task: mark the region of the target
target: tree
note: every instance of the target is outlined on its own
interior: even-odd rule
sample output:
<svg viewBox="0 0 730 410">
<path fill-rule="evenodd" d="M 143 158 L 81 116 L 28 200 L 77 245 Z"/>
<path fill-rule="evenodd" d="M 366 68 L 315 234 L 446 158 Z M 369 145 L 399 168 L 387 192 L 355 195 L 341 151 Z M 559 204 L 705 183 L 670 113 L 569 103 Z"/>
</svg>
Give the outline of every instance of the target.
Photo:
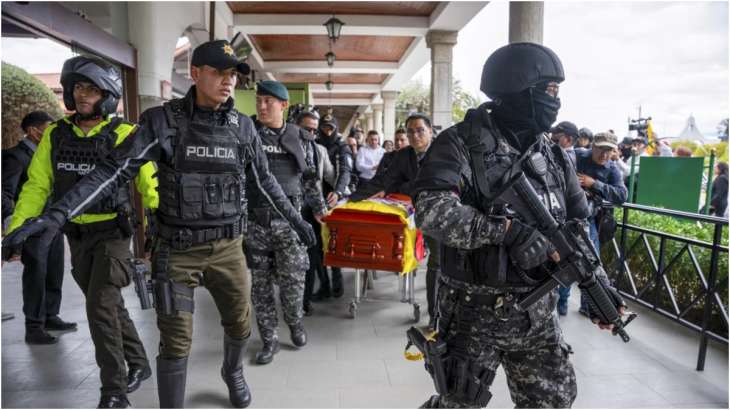
<svg viewBox="0 0 730 410">
<path fill-rule="evenodd" d="M 718 124 L 717 128 L 718 134 L 718 138 L 722 141 L 728 142 L 729 126 L 729 119 L 725 118 Z"/>
<path fill-rule="evenodd" d="M 23 117 L 33 111 L 39 110 L 46 111 L 52 117 L 57 119 L 63 117 L 63 112 L 56 96 L 45 84 L 21 68 L 3 62 L 1 79 L 2 93 L 2 148 L 6 149 L 16 145 L 23 135 L 20 125 Z"/>
<path fill-rule="evenodd" d="M 479 104 L 479 100 L 474 96 L 463 89 L 459 81 L 455 80 L 452 89 L 453 98 L 452 117 L 455 123 L 462 121 L 466 113 L 469 109 L 477 107 Z"/>
<path fill-rule="evenodd" d="M 428 113 L 430 109 L 430 90 L 428 86 L 419 81 L 411 81 L 403 87 L 396 101 L 396 118 L 398 126 L 404 126 L 405 121 L 409 115 L 415 112 L 419 112 Z M 452 87 L 452 96 L 453 100 L 452 113 L 453 121 L 456 122 L 463 120 L 466 111 L 479 105 L 479 100 L 474 96 L 463 89 L 459 81 L 455 80 Z"/>
</svg>

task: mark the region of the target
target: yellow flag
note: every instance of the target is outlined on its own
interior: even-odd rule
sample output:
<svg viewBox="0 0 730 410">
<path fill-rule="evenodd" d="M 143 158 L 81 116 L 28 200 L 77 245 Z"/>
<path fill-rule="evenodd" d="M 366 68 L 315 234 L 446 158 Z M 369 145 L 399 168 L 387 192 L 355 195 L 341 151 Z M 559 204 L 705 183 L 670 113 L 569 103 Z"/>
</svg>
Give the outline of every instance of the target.
<svg viewBox="0 0 730 410">
<path fill-rule="evenodd" d="M 653 154 L 656 149 L 656 143 L 657 145 L 656 137 L 653 131 L 652 122 L 651 120 L 647 120 L 647 133 L 648 145 L 645 152 L 650 155 L 654 155 Z"/>
</svg>

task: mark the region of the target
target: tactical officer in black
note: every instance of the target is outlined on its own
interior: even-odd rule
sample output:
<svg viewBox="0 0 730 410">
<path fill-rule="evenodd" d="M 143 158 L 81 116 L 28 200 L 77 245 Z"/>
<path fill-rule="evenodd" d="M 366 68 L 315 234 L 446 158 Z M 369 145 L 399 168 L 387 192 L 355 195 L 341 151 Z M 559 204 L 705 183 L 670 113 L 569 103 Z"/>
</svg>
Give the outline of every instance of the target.
<svg viewBox="0 0 730 410">
<path fill-rule="evenodd" d="M 485 61 L 480 88 L 492 101 L 470 111 L 464 121 L 442 132 L 425 157 L 415 184 L 416 222 L 425 234 L 435 237 L 441 245 L 441 274 L 438 295 L 437 339 L 445 341 L 446 351 L 441 357 L 444 373 L 433 372 L 438 394 L 425 403 L 424 407 L 485 407 L 491 397 L 489 388 L 500 365 L 504 367 L 512 399 L 517 407 L 570 407 L 576 395 L 575 373 L 568 357 L 571 348 L 564 341 L 555 313 L 557 294 L 555 289 L 525 311 L 514 304 L 545 278 L 542 267 L 549 259 L 559 259 L 547 238 L 534 228 L 536 224 L 522 202 L 507 191 L 500 193 L 501 186 L 514 173 L 524 171 L 530 183 L 543 199 L 556 220 L 585 219 L 588 208 L 573 168 L 563 150 L 549 142 L 544 135 L 556 118 L 559 107 L 558 88 L 564 77 L 562 63 L 550 49 L 534 43 L 516 43 L 498 49 Z"/>
<path fill-rule="evenodd" d="M 266 364 L 272 361 L 274 356 L 279 350 L 278 323 L 274 285 L 279 286 L 279 297 L 285 321 L 289 327 L 293 344 L 298 347 L 304 346 L 308 340 L 302 323 L 305 274 L 309 265 L 307 249 L 299 240 L 296 234 L 272 205 L 265 192 L 254 186 L 246 191 L 249 204 L 249 225 L 244 249 L 252 276 L 252 301 L 263 346 L 256 356 L 257 363 Z M 284 113 L 288 107 L 289 93 L 282 83 L 271 80 L 258 82 L 256 94 L 257 128 L 270 170 L 295 208 L 300 211 L 304 202 L 312 209 L 316 219 L 323 217 L 327 212 L 318 178 L 315 161 L 315 143 L 308 133 L 294 124 L 284 121 Z"/>
<path fill-rule="evenodd" d="M 58 316 L 62 298 L 62 287 L 64 275 L 64 244 L 63 235 L 59 233 L 52 243 L 47 254 L 39 255 L 32 242 L 23 246 L 21 259 L 23 266 L 22 283 L 23 305 L 26 332 L 25 341 L 30 344 L 50 344 L 58 342 L 59 338 L 46 331 L 60 330 L 76 330 L 76 323 L 65 322 Z M 20 124 L 26 136 L 15 146 L 2 152 L 2 216 L 3 220 L 12 215 L 22 187 L 28 179 L 27 172 L 34 154 L 45 130 L 54 120 L 45 111 L 35 111 L 26 115 Z"/>
<path fill-rule="evenodd" d="M 145 161 L 155 161 L 158 166 L 160 204 L 156 214 L 159 234 L 152 258 L 154 294 L 160 333 L 160 346 L 157 361 L 158 394 L 161 408 L 183 408 L 188 356 L 191 348 L 194 288 L 202 284 L 209 290 L 222 317 L 224 356 L 221 375 L 229 390 L 229 398 L 233 406 L 243 409 L 251 403 L 251 394 L 243 374 L 243 360 L 250 331 L 250 286 L 242 245 L 247 213 L 246 190 L 254 184 L 267 194 L 274 208 L 288 220 L 305 243 L 314 243 L 312 227 L 303 221 L 271 174 L 252 120 L 235 110 L 232 97 L 238 74 L 248 72 L 248 67 L 238 62 L 230 44 L 223 39 L 202 44 L 193 51 L 191 73 L 194 83 L 185 97 L 148 110 L 142 114 L 139 129 L 42 216 L 27 224 L 5 239 L 4 245 L 12 245 L 28 235 L 39 232 L 53 232 L 68 219 L 82 212 L 105 194 L 113 184 L 133 178 Z M 248 169 L 254 180 L 247 180 Z"/>
<path fill-rule="evenodd" d="M 323 181 L 323 192 L 326 197 L 327 205 L 331 208 L 335 206 L 338 200 L 347 195 L 354 163 L 352 152 L 339 133 L 337 123 L 332 114 L 327 114 L 320 120 L 318 143 L 326 147 L 332 164 L 335 168 L 335 186 L 330 185 L 327 181 Z M 341 268 L 331 267 L 332 273 L 332 287 L 325 268 L 324 274 L 320 279 L 320 288 L 313 296 L 313 300 L 322 300 L 332 296 L 339 297 L 343 295 L 342 277 Z"/>
</svg>

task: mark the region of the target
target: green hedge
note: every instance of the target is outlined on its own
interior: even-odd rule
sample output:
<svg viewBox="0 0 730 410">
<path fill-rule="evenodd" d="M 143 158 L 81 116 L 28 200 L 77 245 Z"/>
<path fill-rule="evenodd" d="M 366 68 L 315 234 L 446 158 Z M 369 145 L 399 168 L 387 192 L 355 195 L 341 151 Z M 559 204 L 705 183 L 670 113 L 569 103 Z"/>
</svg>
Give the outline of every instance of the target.
<svg viewBox="0 0 730 410">
<path fill-rule="evenodd" d="M 53 118 L 57 119 L 63 117 L 63 112 L 56 96 L 43 82 L 19 67 L 3 62 L 1 79 L 2 93 L 2 149 L 13 147 L 23 137 L 23 132 L 20 126 L 23 117 L 32 111 L 41 110 L 48 112 Z"/>
<path fill-rule="evenodd" d="M 683 219 L 647 213 L 635 210 L 629 210 L 629 224 L 682 237 L 695 239 L 712 243 L 714 232 L 714 224 L 693 222 Z M 680 312 L 684 311 L 700 293 L 703 287 L 687 251 L 665 272 L 676 299 Z M 637 290 L 641 291 L 646 285 L 655 282 L 654 269 L 643 242 L 639 239 L 639 243 L 629 256 L 628 264 L 633 276 Z M 619 278 L 618 265 L 615 253 L 612 246 L 602 246 L 602 258 L 610 276 L 617 279 L 616 286 L 629 293 L 633 292 L 625 275 Z M 693 252 L 706 280 L 709 280 L 711 249 L 689 245 Z M 703 297 L 682 317 L 701 326 L 705 299 Z M 728 329 L 716 306 L 713 310 L 709 328 L 715 333 L 727 335 Z M 681 241 L 666 240 L 664 266 L 667 266 L 684 245 Z M 728 279 L 728 252 L 720 252 L 718 261 L 717 284 Z M 662 283 L 658 297 L 658 306 L 667 311 L 674 312 L 669 295 Z M 659 258 L 660 237 L 646 234 L 649 245 L 658 264 Z M 728 306 L 728 288 L 726 283 L 717 291 L 727 312 Z M 627 230 L 626 250 L 641 236 L 639 232 Z M 656 287 L 653 285 L 641 298 L 654 303 Z M 728 229 L 723 227 L 722 245 L 728 246 Z M 623 209 L 617 209 L 615 215 L 617 221 L 621 222 Z M 621 229 L 616 232 L 617 244 L 620 240 Z"/>
</svg>

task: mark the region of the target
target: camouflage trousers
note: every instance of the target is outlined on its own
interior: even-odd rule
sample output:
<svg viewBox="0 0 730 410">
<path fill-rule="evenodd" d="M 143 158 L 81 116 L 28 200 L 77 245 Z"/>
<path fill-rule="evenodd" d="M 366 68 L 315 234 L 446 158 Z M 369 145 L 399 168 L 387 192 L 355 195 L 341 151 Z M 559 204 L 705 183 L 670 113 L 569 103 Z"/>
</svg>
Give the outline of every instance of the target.
<svg viewBox="0 0 730 410">
<path fill-rule="evenodd" d="M 526 312 L 515 309 L 511 304 L 520 296 L 511 296 L 503 290 L 469 284 L 441 275 L 438 292 L 438 333 L 446 341 L 449 355 L 456 355 L 467 362 L 467 369 L 480 369 L 482 373 L 492 375 L 483 379 L 489 387 L 498 366 L 503 365 L 512 400 L 517 408 L 570 408 L 577 394 L 576 378 L 573 367 L 569 360 L 570 346 L 565 343 L 555 313 L 557 294 L 555 290 L 535 304 Z M 475 403 L 464 400 L 463 396 L 453 395 L 449 393 L 438 398 L 438 407 L 447 408 L 480 407 Z M 491 303 L 499 295 L 506 295 L 497 303 Z M 447 374 L 447 380 L 456 376 Z"/>
<path fill-rule="evenodd" d="M 249 268 L 252 275 L 251 297 L 261 338 L 265 341 L 277 338 L 278 317 L 277 317 L 274 285 L 279 286 L 279 296 L 285 322 L 289 325 L 299 324 L 303 316 L 303 298 L 305 283 L 305 275 L 309 265 L 307 250 L 286 220 L 279 218 L 271 219 L 269 226 L 265 226 L 254 220 L 249 220 L 247 235 L 244 248 Z"/>
</svg>

